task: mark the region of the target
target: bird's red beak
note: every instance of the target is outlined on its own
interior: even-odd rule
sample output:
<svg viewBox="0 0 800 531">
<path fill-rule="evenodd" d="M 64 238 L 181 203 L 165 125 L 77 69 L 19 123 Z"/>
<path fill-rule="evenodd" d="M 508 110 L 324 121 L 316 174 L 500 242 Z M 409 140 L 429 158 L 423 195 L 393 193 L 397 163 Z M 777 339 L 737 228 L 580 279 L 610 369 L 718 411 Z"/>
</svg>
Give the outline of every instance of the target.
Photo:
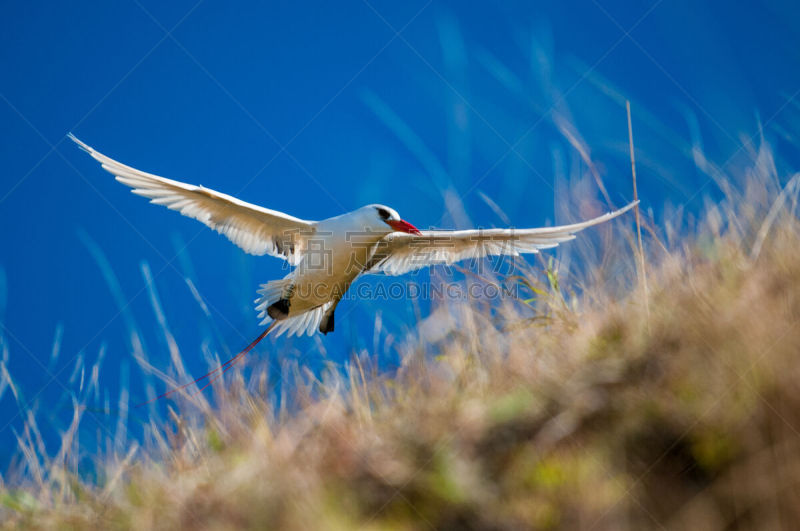
<svg viewBox="0 0 800 531">
<path fill-rule="evenodd" d="M 417 228 L 411 224 L 403 220 L 386 220 L 385 222 L 394 230 L 399 232 L 403 232 L 411 234 L 421 234 Z"/>
</svg>

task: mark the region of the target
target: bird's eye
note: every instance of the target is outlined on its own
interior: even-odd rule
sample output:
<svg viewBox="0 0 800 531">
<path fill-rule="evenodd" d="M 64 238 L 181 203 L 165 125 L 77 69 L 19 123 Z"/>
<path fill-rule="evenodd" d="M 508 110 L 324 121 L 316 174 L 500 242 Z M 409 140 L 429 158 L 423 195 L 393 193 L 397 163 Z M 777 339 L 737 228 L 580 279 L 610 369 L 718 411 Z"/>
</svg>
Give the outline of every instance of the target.
<svg viewBox="0 0 800 531">
<path fill-rule="evenodd" d="M 385 209 L 381 208 L 377 208 L 378 213 L 382 220 L 386 220 L 390 218 L 390 213 Z"/>
</svg>

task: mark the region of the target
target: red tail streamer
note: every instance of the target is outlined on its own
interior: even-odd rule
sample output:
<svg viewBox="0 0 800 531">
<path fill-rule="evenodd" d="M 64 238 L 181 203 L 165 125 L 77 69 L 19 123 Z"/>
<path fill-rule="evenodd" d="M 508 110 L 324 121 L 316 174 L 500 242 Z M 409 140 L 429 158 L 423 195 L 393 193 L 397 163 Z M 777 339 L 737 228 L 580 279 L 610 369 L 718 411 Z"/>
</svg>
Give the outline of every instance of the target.
<svg viewBox="0 0 800 531">
<path fill-rule="evenodd" d="M 215 376 L 214 378 L 210 378 L 208 382 L 204 386 L 197 390 L 194 394 L 198 394 L 200 393 L 210 386 L 217 380 L 222 377 L 222 375 L 234 366 L 235 362 L 233 362 L 222 370 L 219 375 Z"/>
<path fill-rule="evenodd" d="M 174 393 L 199 382 L 221 371 L 219 375 L 211 380 L 197 392 L 200 392 L 210 385 L 229 369 L 241 358 L 251 351 L 260 341 L 264 339 L 279 321 L 274 321 L 253 341 L 245 348 L 235 356 L 222 364 L 218 367 L 211 371 L 190 382 L 174 388 L 148 401 L 142 402 L 134 407 L 139 408 L 163 398 L 166 398 Z"/>
</svg>

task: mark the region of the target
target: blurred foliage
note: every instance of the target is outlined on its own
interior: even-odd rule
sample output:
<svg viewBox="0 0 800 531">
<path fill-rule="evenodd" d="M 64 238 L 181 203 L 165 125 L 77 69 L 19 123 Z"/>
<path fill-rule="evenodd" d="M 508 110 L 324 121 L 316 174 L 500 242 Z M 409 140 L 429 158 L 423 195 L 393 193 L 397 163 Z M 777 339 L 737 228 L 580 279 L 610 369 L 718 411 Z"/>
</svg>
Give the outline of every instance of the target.
<svg viewBox="0 0 800 531">
<path fill-rule="evenodd" d="M 286 363 L 282 374 L 292 385 L 278 386 L 262 365 L 214 383 L 212 400 L 200 393 L 178 397 L 167 421 L 153 415 L 145 445 L 119 437 L 104 456 L 93 456 L 95 474 L 81 473 L 84 457 L 75 431 L 87 413 L 77 403 L 75 419 L 56 456 L 50 458 L 36 442 L 34 418 L 18 437 L 22 455 L 17 475 L 5 478 L 0 494 L 0 513 L 6 527 L 60 528 L 343 529 L 615 529 L 626 528 L 779 529 L 800 521 L 800 436 L 800 366 L 796 361 L 800 340 L 800 224 L 776 173 L 752 170 L 743 181 L 730 183 L 727 200 L 710 208 L 703 221 L 674 246 L 657 239 L 660 231 L 647 220 L 648 290 L 638 282 L 632 224 L 617 223 L 591 252 L 601 265 L 577 274 L 550 259 L 542 272 L 531 267 L 515 278 L 535 296 L 487 306 L 479 301 L 444 302 L 395 346 L 402 365 L 390 374 L 376 370 L 368 353 L 357 353 L 347 367 L 331 367 L 321 377 Z M 431 340 L 421 332 L 432 327 L 440 332 Z"/>
</svg>

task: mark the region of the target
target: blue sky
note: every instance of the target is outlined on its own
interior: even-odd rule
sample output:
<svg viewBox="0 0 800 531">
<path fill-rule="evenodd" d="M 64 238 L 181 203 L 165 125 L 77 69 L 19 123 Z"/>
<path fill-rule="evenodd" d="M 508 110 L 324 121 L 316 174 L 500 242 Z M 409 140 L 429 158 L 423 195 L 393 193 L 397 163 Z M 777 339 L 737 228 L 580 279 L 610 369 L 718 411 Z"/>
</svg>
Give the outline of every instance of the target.
<svg viewBox="0 0 800 531">
<path fill-rule="evenodd" d="M 105 347 L 100 383 L 115 403 L 121 384 L 142 397 L 141 376 L 131 358 L 130 332 L 137 330 L 154 365 L 166 370 L 172 364 L 145 279 L 152 276 L 164 318 L 191 370 L 201 371 L 203 343 L 221 353 L 242 347 L 260 331 L 251 305 L 257 284 L 285 274 L 279 259 L 249 257 L 204 226 L 133 196 L 64 138 L 70 131 L 99 150 L 130 165 L 168 177 L 200 184 L 307 219 L 324 218 L 374 202 L 389 203 L 417 227 L 503 224 L 480 196 L 485 193 L 520 227 L 570 220 L 554 210 L 556 178 L 564 170 L 586 172 L 559 126 L 559 116 L 574 126 L 600 170 L 615 204 L 631 199 L 624 98 L 632 100 L 643 205 L 658 214 L 666 202 L 698 210 L 702 198 L 716 193 L 686 151 L 697 138 L 711 159 L 732 164 L 746 159 L 748 142 L 762 131 L 781 156 L 780 165 L 796 169 L 800 78 L 800 5 L 793 2 L 610 1 L 558 2 L 367 1 L 226 3 L 217 1 L 4 2 L 0 36 L 0 232 L 3 238 L 0 319 L 8 369 L 30 407 L 58 404 L 47 418 L 56 429 L 69 417 L 70 392 L 78 393 L 79 375 L 70 381 L 77 358 L 90 366 Z M 293 358 L 318 369 L 326 359 L 340 362 L 372 344 L 376 312 L 381 312 L 385 329 L 398 335 L 416 319 L 413 305 L 350 301 L 339 307 L 336 332 L 321 340 L 327 358 L 317 355 L 320 338 L 270 342 L 258 355 Z M 8 390 L 0 399 L 0 458 L 13 451 L 12 431 L 23 425 L 14 399 Z M 466 218 L 443 215 L 445 190 L 464 201 Z M 206 303 L 207 315 L 186 285 L 189 277 Z M 60 337 L 60 353 L 52 360 L 54 338 Z M 111 270 L 119 289 L 108 283 Z"/>
</svg>

